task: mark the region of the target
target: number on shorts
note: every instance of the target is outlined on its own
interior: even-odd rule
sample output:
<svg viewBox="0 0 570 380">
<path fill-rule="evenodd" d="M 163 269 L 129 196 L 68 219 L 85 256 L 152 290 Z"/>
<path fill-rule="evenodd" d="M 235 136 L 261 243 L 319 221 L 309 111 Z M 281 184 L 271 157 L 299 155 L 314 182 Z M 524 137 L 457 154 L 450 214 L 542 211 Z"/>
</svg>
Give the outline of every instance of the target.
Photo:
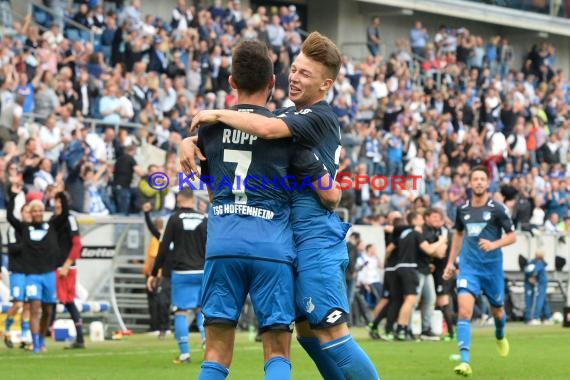
<svg viewBox="0 0 570 380">
<path fill-rule="evenodd" d="M 35 297 L 38 295 L 37 286 L 35 285 L 30 285 L 26 286 L 26 293 L 27 297 Z"/>
</svg>

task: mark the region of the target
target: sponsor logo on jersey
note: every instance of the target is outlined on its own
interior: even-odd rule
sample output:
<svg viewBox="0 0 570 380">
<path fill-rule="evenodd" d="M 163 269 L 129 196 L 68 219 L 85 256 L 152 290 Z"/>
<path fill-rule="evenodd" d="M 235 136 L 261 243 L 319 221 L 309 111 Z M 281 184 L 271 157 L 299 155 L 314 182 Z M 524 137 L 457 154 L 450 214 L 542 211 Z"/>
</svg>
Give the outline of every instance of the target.
<svg viewBox="0 0 570 380">
<path fill-rule="evenodd" d="M 488 224 L 484 223 L 468 223 L 466 226 L 468 236 L 476 236 L 480 235 L 480 234 L 486 226 Z"/>
<path fill-rule="evenodd" d="M 488 211 L 484 211 L 482 215 L 483 219 L 483 220 L 487 221 L 491 219 L 491 213 Z"/>
</svg>

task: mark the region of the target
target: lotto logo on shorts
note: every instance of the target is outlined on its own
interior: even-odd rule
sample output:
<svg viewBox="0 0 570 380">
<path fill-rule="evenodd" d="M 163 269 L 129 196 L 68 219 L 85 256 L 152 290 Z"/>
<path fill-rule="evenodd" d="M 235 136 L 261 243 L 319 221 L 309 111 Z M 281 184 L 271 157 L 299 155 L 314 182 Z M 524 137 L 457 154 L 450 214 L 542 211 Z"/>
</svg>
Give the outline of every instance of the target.
<svg viewBox="0 0 570 380">
<path fill-rule="evenodd" d="M 332 324 L 342 317 L 343 313 L 341 311 L 337 310 L 335 310 L 327 316 L 326 321 L 327 323 Z"/>
</svg>

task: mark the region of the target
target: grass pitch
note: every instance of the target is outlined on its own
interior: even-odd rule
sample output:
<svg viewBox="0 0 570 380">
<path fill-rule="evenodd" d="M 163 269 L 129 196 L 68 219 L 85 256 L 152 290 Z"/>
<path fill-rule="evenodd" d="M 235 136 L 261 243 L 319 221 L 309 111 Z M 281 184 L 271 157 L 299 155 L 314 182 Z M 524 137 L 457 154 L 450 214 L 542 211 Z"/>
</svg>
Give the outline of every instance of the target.
<svg viewBox="0 0 570 380">
<path fill-rule="evenodd" d="M 48 341 L 48 353 L 36 355 L 17 349 L 0 348 L 0 379 L 58 380 L 79 379 L 83 380 L 193 379 L 197 379 L 203 352 L 200 348 L 197 334 L 191 334 L 192 363 L 188 365 L 174 365 L 171 360 L 177 356 L 177 345 L 172 335 L 161 341 L 154 336 L 142 335 L 131 336 L 127 340 L 96 343 L 87 342 L 87 350 L 69 351 L 63 349 L 64 344 Z M 520 324 L 507 324 L 507 334 L 511 347 L 510 356 L 505 359 L 498 357 L 496 352 L 493 327 L 473 327 L 472 360 L 473 378 L 489 380 L 540 380 L 570 380 L 570 366 L 568 356 L 570 352 L 570 330 L 557 326 L 528 327 Z M 353 329 L 353 334 L 376 365 L 382 380 L 402 379 L 406 380 L 425 379 L 442 380 L 459 378 L 452 370 L 457 362 L 450 361 L 450 355 L 457 353 L 456 342 L 386 342 L 369 340 L 365 328 Z M 263 379 L 262 344 L 248 341 L 248 333 L 239 333 L 233 362 L 228 379 Z M 317 370 L 299 345 L 294 341 L 292 349 L 293 379 L 302 380 L 320 379 Z"/>
</svg>

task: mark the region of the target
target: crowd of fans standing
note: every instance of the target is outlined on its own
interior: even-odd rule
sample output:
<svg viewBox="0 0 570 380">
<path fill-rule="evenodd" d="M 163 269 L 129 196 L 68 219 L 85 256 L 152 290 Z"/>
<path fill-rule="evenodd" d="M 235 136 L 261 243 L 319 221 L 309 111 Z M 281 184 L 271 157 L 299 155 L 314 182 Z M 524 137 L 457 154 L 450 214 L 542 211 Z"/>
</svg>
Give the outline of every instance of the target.
<svg viewBox="0 0 570 380">
<path fill-rule="evenodd" d="M 174 191 L 177 186 L 177 148 L 194 113 L 203 109 L 230 107 L 237 101 L 227 82 L 231 69 L 231 48 L 242 39 L 261 39 L 270 47 L 275 65 L 276 90 L 269 104 L 270 110 L 289 105 L 287 78 L 290 64 L 300 50 L 303 26 L 294 6 L 245 8 L 239 1 L 216 1 L 209 7 L 201 1 L 179 1 L 169 20 L 143 14 L 139 0 L 125 2 L 82 1 L 73 3 L 52 1 L 48 5 L 65 11 L 61 19 L 51 19 L 43 32 L 34 20 L 38 14 L 29 15 L 23 22 L 2 18 L 5 29 L 0 48 L 0 139 L 3 153 L 0 163 L 5 188 L 14 182 L 23 182 L 30 198 L 38 197 L 52 208 L 54 192 L 64 187 L 72 195 L 73 210 L 94 214 L 137 213 L 144 201 L 152 200 L 155 210 L 169 210 L 174 207 Z M 568 78 L 563 70 L 556 69 L 556 48 L 546 40 L 536 44 L 529 52 L 514 50 L 507 36 L 481 37 L 462 27 L 441 26 L 436 30 L 429 30 L 417 20 L 408 34 L 393 42 L 382 39 L 382 19 L 375 17 L 367 29 L 367 46 L 370 54 L 361 61 L 344 55 L 341 72 L 328 98 L 337 115 L 343 132 L 340 171 L 368 175 L 423 175 L 416 188 L 376 190 L 366 185 L 343 192 L 342 207 L 348 210 L 350 222 L 385 225 L 388 212 L 434 206 L 443 209 L 448 227 L 453 224 L 455 207 L 469 196 L 466 177 L 473 165 L 485 164 L 491 171 L 494 196 L 508 205 L 519 228 L 557 232 L 570 231 L 569 193 L 570 155 L 568 148 L 570 131 Z M 165 152 L 165 161 L 145 168 L 137 163 L 137 148 L 148 143 Z M 145 185 L 145 175 L 162 170 L 171 177 L 171 188 L 159 192 Z M 101 119 L 94 130 L 84 119 Z M 22 122 L 28 114 L 35 114 L 35 124 Z M 86 29 L 62 22 L 67 17 Z M 85 29 L 94 33 L 94 39 L 86 38 Z M 522 67 L 515 66 L 516 57 L 522 58 Z"/>
</svg>

